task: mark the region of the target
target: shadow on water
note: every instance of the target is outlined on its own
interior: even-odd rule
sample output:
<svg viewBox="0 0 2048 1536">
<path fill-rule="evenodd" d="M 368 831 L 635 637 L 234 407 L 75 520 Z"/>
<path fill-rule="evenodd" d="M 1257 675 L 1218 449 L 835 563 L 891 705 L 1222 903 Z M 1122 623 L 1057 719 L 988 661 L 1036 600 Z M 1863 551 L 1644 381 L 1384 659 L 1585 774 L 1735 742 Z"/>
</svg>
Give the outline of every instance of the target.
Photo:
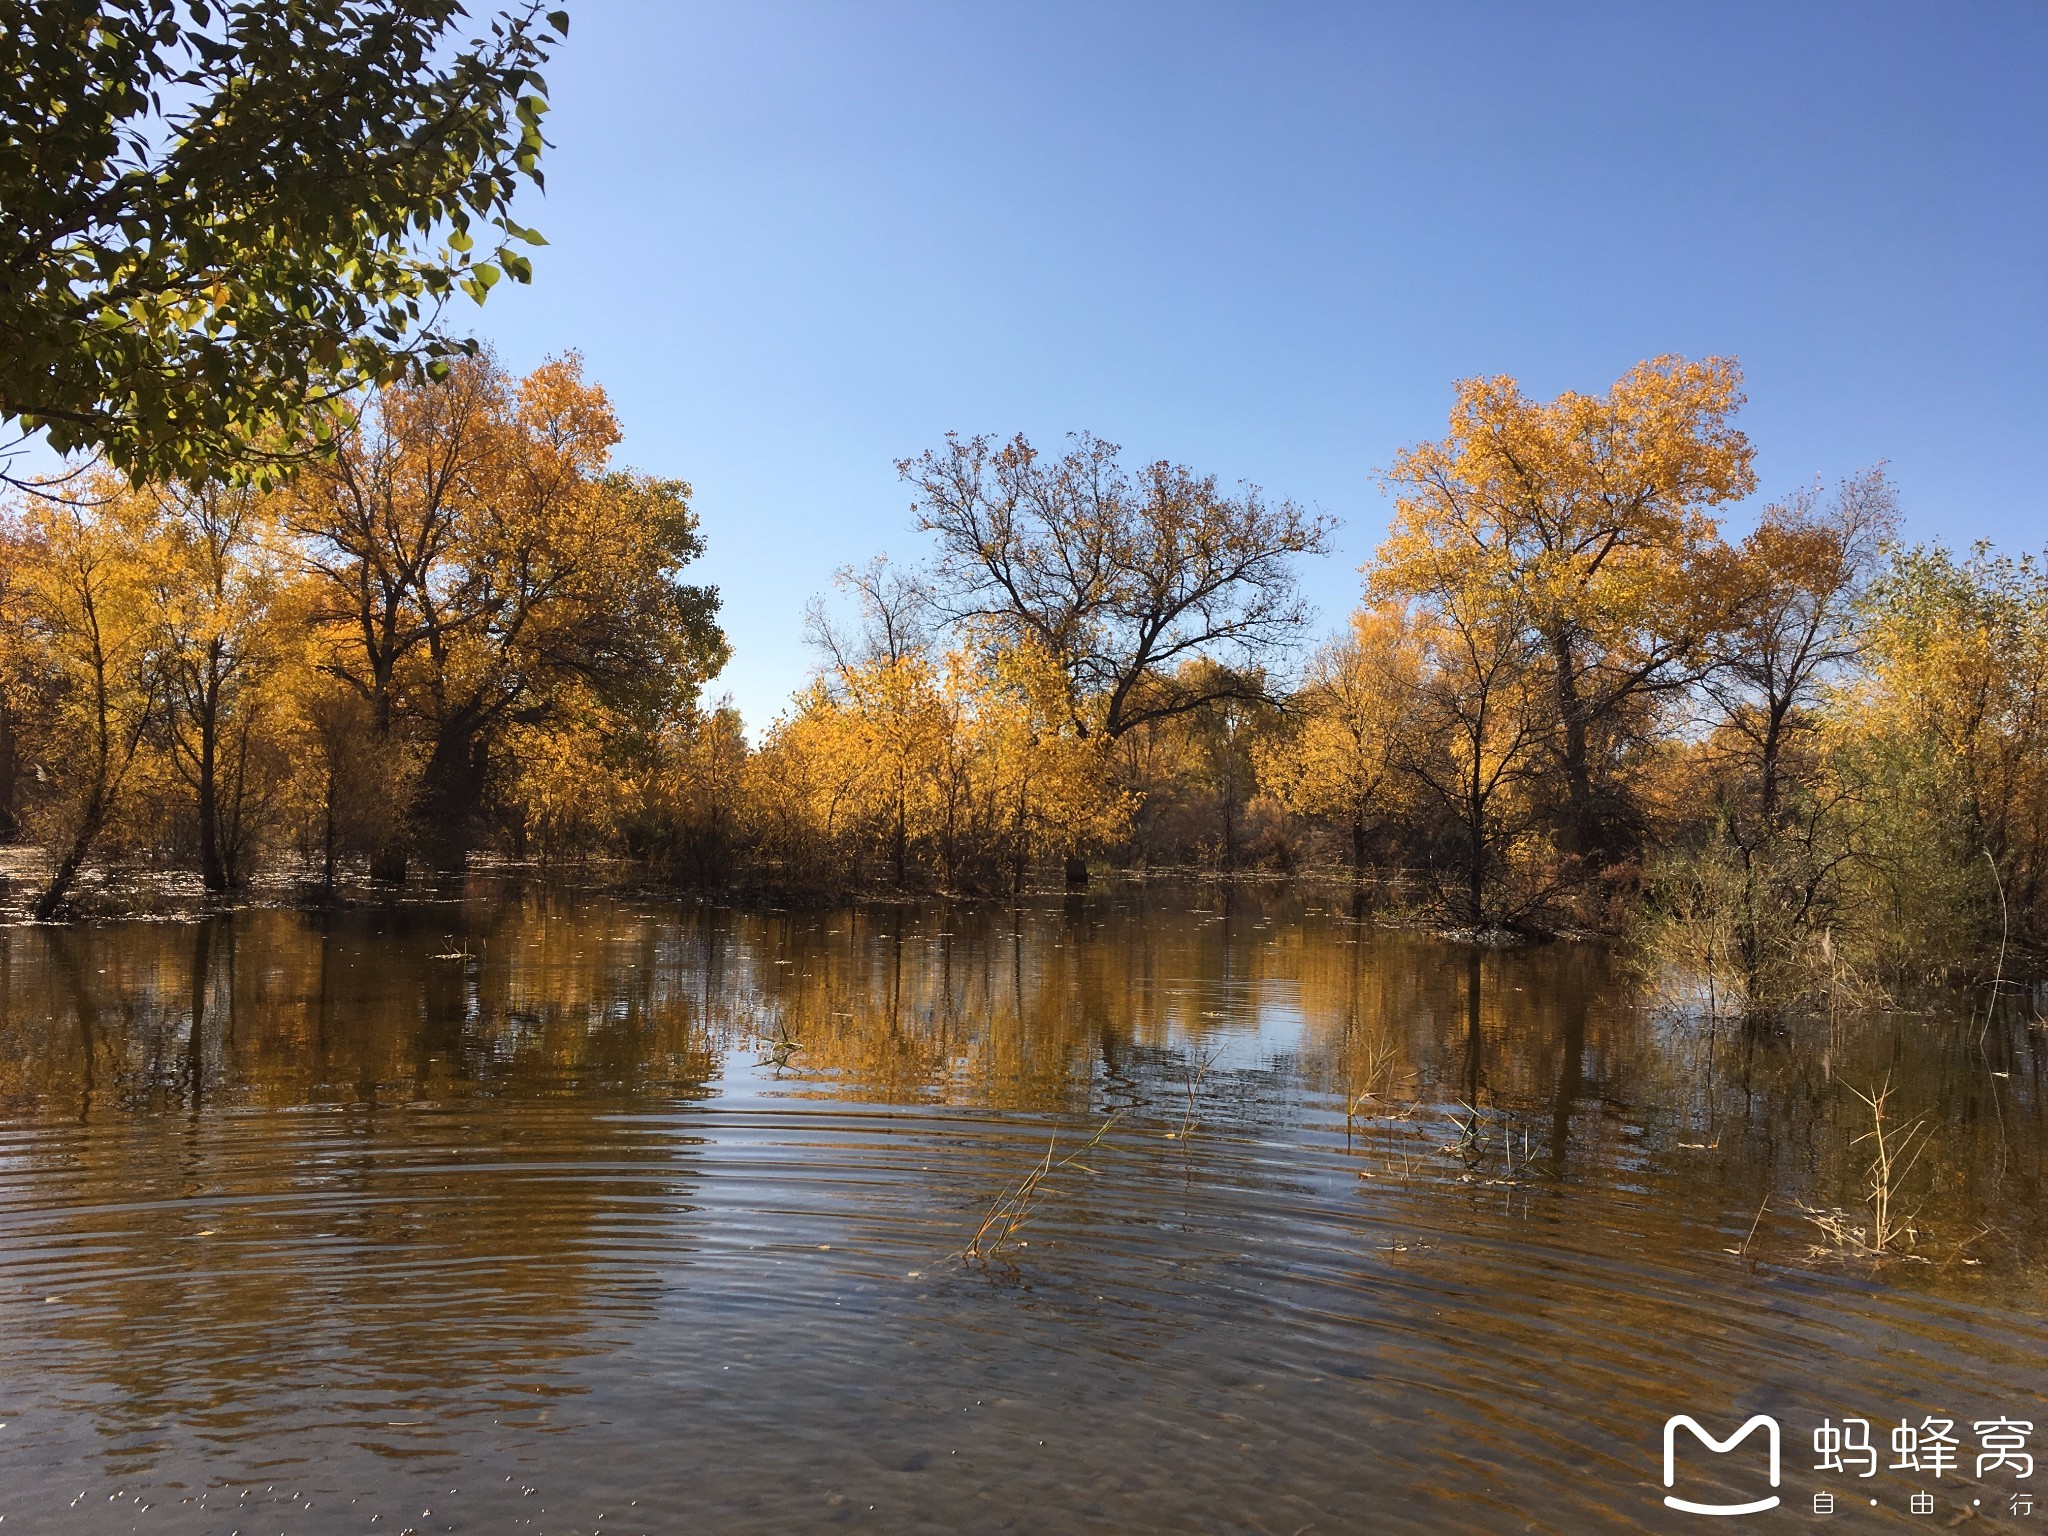
<svg viewBox="0 0 2048 1536">
<path fill-rule="evenodd" d="M 2044 1090 L 2039 1032 L 2013 1018 L 1984 1033 L 1957 1014 L 1817 1019 L 1767 1033 L 1645 1007 L 1600 948 L 1485 950 L 1374 928 L 1367 910 L 1263 889 L 1110 891 L 1028 905 L 738 914 L 481 885 L 440 904 L 0 933 L 0 1509 L 10 1530 L 213 1530 L 246 1518 L 274 1530 L 668 1530 L 781 1530 L 834 1521 L 894 1530 L 1665 1530 L 1657 1436 L 1667 1414 L 1783 1420 L 1788 1506 L 1835 1487 L 1875 1523 L 1909 1523 L 1910 1470 L 1829 1482 L 1804 1449 L 1823 1417 L 1975 1419 L 2032 1413 L 2043 1386 Z M 1912 1240 L 1882 1259 L 1830 1247 L 1814 1214 L 1851 1218 L 1868 1202 L 1865 1091 L 1886 1080 L 1926 1149 L 1895 1195 Z M 1055 1166 L 995 1263 L 958 1257 L 989 1207 L 1052 1150 Z M 2013 1490 L 1965 1456 L 1942 1483 L 1943 1510 L 1995 1517 Z M 1692 1469 L 1698 1487 L 1740 1489 L 1735 1467 Z"/>
</svg>

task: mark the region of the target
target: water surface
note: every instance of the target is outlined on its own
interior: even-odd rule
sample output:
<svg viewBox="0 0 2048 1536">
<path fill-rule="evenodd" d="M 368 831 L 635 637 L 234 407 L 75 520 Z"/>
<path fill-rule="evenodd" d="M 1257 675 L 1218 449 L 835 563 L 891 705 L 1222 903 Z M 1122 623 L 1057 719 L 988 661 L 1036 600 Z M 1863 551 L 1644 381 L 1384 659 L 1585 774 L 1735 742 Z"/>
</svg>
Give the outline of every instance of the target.
<svg viewBox="0 0 2048 1536">
<path fill-rule="evenodd" d="M 0 1532 L 772 1532 L 844 1524 L 889 1531 L 1596 1531 L 1726 1526 L 1663 1509 L 1659 1431 L 1679 1411 L 1724 1434 L 1756 1412 L 1784 1426 L 1783 1505 L 1754 1525 L 2031 1529 L 2013 1465 L 1977 1472 L 1974 1424 L 2000 1415 L 2048 1425 L 2042 1036 L 2024 1021 L 1932 1014 L 1841 1017 L 1759 1032 L 1647 1005 L 1605 951 L 1576 945 L 1488 952 L 1388 930 L 1313 895 L 1123 891 L 1034 905 L 747 914 L 484 885 L 429 905 L 0 932 Z M 1925 1125 L 1925 1152 L 1898 1192 L 1916 1257 L 1879 1262 L 1819 1252 L 1811 1209 L 1867 1219 L 1864 1091 L 1890 1081 L 1895 1126 Z M 1883 1458 L 1875 1477 L 1814 1470 L 1813 1428 L 1850 1414 L 1872 1420 Z M 1888 1466 L 1893 1425 L 1953 1419 L 1961 1461 L 1937 1478 Z M 1734 1453 L 1687 1462 L 1694 1498 L 1748 1498 L 1762 1462 Z M 963 1257 L 993 1203 L 1050 1160 L 1009 1244 Z"/>
</svg>

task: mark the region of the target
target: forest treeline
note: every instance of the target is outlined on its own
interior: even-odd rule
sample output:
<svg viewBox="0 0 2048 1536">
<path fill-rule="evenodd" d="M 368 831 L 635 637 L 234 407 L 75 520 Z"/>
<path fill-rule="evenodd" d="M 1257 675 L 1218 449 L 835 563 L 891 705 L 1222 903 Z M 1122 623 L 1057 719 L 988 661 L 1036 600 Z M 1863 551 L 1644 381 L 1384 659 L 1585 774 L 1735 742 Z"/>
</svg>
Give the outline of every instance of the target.
<svg viewBox="0 0 2048 1536">
<path fill-rule="evenodd" d="M 836 894 L 871 888 L 998 894 L 1103 868 L 1342 873 L 1385 899 L 1470 930 L 1636 930 L 1740 1000 L 1773 1007 L 1820 987 L 1965 969 L 2048 946 L 2048 575 L 2033 558 L 1900 545 L 1893 491 L 1877 468 L 1770 505 L 1736 538 L 1717 515 L 1756 488 L 1734 363 L 1657 358 L 1600 394 L 1533 401 L 1506 377 L 1463 382 L 1444 437 L 1406 449 L 1383 475 L 1396 511 L 1344 632 L 1311 651 L 1296 568 L 1327 549 L 1328 520 L 1178 465 L 1128 465 L 1112 443 L 1081 435 L 1053 454 L 1018 439 L 954 438 L 902 465 L 926 555 L 853 567 L 806 618 L 818 672 L 757 742 L 703 692 L 726 658 L 715 591 L 684 579 L 702 544 L 687 485 L 616 468 L 617 419 L 572 357 L 514 379 L 483 354 L 376 394 L 319 455 L 261 485 L 84 475 L 18 495 L 0 532 L 0 833 L 48 850 L 35 911 L 57 916 L 94 860 L 188 867 L 224 893 L 266 868 L 324 884 L 459 867 L 474 851 L 541 860 L 620 858 L 691 887 Z"/>
<path fill-rule="evenodd" d="M 0 840 L 40 845 L 31 910 L 62 915 L 91 871 L 134 862 L 195 871 L 210 892 L 232 893 L 263 871 L 324 886 L 461 866 L 474 851 L 546 860 L 612 857 L 700 889 L 1005 892 L 1103 867 L 1344 872 L 1377 898 L 1474 931 L 1636 930 L 1683 971 L 1758 1008 L 1845 984 L 1998 968 L 2048 949 L 2048 573 L 2031 557 L 1899 545 L 1892 492 L 1879 469 L 1772 504 L 1737 538 L 1719 520 L 1757 484 L 1731 361 L 1646 361 L 1602 394 L 1531 401 L 1506 377 L 1464 382 L 1443 438 L 1407 449 L 1383 474 L 1396 511 L 1344 633 L 1314 650 L 1295 568 L 1328 549 L 1327 521 L 1180 465 L 1125 463 L 1114 444 L 954 438 L 901 465 L 926 552 L 854 568 L 808 618 L 818 674 L 756 741 L 703 693 L 726 657 L 715 592 L 686 578 L 703 545 L 687 486 L 615 466 L 618 421 L 572 357 L 514 379 L 450 324 L 450 304 L 533 276 L 517 200 L 542 186 L 547 65 L 570 20 L 529 0 L 483 15 L 405 0 L 312 0 L 286 8 L 52 0 L 3 35 L 14 68 L 0 72 L 0 422 L 85 467 L 41 484 L 0 468 Z"/>
</svg>

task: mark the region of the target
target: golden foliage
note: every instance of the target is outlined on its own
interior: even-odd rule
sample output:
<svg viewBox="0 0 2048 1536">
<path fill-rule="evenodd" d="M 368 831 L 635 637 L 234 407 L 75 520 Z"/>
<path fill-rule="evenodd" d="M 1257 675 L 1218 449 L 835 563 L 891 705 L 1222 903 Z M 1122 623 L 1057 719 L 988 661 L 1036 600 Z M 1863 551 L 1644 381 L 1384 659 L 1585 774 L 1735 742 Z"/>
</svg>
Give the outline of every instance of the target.
<svg viewBox="0 0 2048 1536">
<path fill-rule="evenodd" d="M 295 837 L 331 882 L 341 858 L 373 851 L 393 873 L 414 848 L 457 863 L 489 818 L 519 829 L 529 816 L 556 832 L 589 762 L 631 738 L 658 738 L 694 716 L 697 690 L 725 659 L 713 591 L 682 585 L 676 575 L 702 548 L 684 484 L 617 473 L 608 460 L 620 433 L 608 402 L 571 356 L 514 381 L 485 357 L 459 364 L 445 381 L 387 389 L 334 453 L 282 490 L 86 483 L 80 496 L 28 496 L 8 525 L 0 629 L 5 638 L 0 780 L 11 826 L 19 806 L 54 853 L 57 869 L 37 908 L 55 913 L 95 844 L 197 861 L 210 891 L 240 884 L 259 846 Z M 617 807 L 586 805 L 576 833 L 586 847 L 614 835 Z"/>
<path fill-rule="evenodd" d="M 1464 928 L 1641 928 L 1714 994 L 1761 1011 L 1873 977 L 1973 968 L 2008 945 L 2048 947 L 2048 577 L 2033 558 L 1892 547 L 1898 512 L 1881 471 L 1777 501 L 1732 545 L 1716 516 L 1756 484 L 1733 361 L 1654 358 L 1599 394 L 1534 401 L 1507 377 L 1460 383 L 1444 437 L 1406 449 L 1387 473 L 1396 514 L 1366 574 L 1364 606 L 1288 688 L 1276 671 L 1305 615 L 1290 562 L 1323 546 L 1325 522 L 1169 463 L 1125 470 L 1113 445 L 1082 436 L 1059 459 L 979 438 L 903 463 L 937 558 L 922 569 L 875 562 L 842 574 L 863 618 L 852 636 L 811 615 L 825 664 L 754 747 L 733 710 L 699 701 L 726 656 L 715 592 L 680 580 L 703 548 L 687 485 L 619 471 L 613 407 L 571 355 L 513 379 L 486 356 L 379 396 L 329 457 L 277 491 L 90 483 L 79 498 L 31 497 L 0 522 L 0 835 L 41 839 L 55 871 L 36 908 L 54 914 L 95 849 L 196 867 L 214 891 L 293 851 L 329 884 L 355 860 L 388 878 L 418 854 L 454 866 L 473 845 L 538 858 L 629 857 L 698 885 L 1017 891 L 1045 861 L 1212 862 L 1223 869 L 1369 863 Z"/>
<path fill-rule="evenodd" d="M 910 885 L 914 871 L 948 888 L 996 889 L 1021 885 L 1034 854 L 1052 843 L 1103 843 L 1117 836 L 1129 808 L 1109 782 L 1105 746 L 1078 734 L 1068 713 L 1065 677 L 1044 653 L 1027 643 L 956 647 L 937 660 L 920 650 L 842 662 L 816 683 L 772 730 L 749 775 L 767 845 L 798 878 L 854 878 L 865 865 L 880 861 L 897 887 Z"/>
<path fill-rule="evenodd" d="M 1705 643 L 1732 610 L 1727 552 L 1709 509 L 1747 494 L 1755 485 L 1750 444 L 1731 420 L 1741 401 L 1739 370 L 1731 360 L 1663 357 L 1635 366 L 1601 398 L 1567 391 L 1548 404 L 1533 402 L 1506 376 L 1461 382 L 1446 438 L 1405 449 L 1386 477 L 1398 494 L 1392 528 L 1368 572 L 1375 596 L 1410 599 L 1441 613 L 1457 607 L 1456 627 L 1509 623 L 1528 636 L 1545 750 L 1555 759 L 1566 799 L 1559 830 L 1574 850 L 1591 856 L 1614 850 L 1617 780 L 1644 725 L 1644 704 L 1682 684 Z"/>
<path fill-rule="evenodd" d="M 1364 873 L 1369 835 L 1406 808 L 1413 794 L 1403 755 L 1413 748 L 1428 646 L 1403 603 L 1388 600 L 1360 610 L 1352 616 L 1350 633 L 1318 651 L 1292 701 L 1296 728 L 1263 744 L 1258 754 L 1259 781 L 1296 814 L 1328 819 L 1349 836 L 1354 873 Z"/>
</svg>

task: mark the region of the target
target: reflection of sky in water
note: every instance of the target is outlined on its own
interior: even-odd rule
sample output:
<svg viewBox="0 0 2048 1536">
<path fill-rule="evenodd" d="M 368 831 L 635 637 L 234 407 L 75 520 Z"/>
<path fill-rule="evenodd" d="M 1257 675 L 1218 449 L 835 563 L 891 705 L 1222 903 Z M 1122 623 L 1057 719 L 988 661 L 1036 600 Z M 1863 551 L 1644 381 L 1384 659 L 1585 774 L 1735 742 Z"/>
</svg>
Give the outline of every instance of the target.
<svg viewBox="0 0 2048 1536">
<path fill-rule="evenodd" d="M 1158 1528 L 1661 1529 L 1655 1431 L 1669 1411 L 1779 1413 L 1787 1421 L 1787 1501 L 1811 1494 L 1800 1438 L 1822 1414 L 2018 1411 L 2042 1390 L 2043 1064 L 2027 1031 L 1894 1016 L 1754 1032 L 1641 1010 L 1605 955 L 1564 946 L 1481 956 L 1475 1005 L 1471 951 L 1381 930 L 1275 892 L 1145 892 L 1029 907 L 734 915 L 527 895 L 410 912 L 243 913 L 230 924 L 0 930 L 0 1507 L 9 1529 L 126 1530 L 141 1500 L 149 1527 L 305 1530 L 387 1529 L 785 1529 L 839 1519 L 893 1530 Z M 1862 1197 L 1848 1090 L 1888 1072 L 1933 1131 L 1920 1187 L 1926 1261 L 1875 1266 L 1815 1255 L 1807 1216 Z M 1101 1142 L 1048 1178 L 1012 1248 L 984 1267 L 958 1256 L 992 1202 L 1045 1156 L 1078 1152 L 1114 1110 Z"/>
</svg>

